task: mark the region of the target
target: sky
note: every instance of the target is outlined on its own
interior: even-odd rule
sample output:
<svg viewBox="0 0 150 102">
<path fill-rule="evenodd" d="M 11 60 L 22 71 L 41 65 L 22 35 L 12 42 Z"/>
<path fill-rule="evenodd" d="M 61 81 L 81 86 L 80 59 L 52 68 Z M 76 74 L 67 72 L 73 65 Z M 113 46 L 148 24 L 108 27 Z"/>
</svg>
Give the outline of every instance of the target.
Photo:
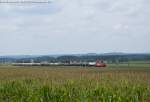
<svg viewBox="0 0 150 102">
<path fill-rule="evenodd" d="M 150 53 L 150 0 L 51 0 L 50 3 L 40 4 L 4 4 L 0 3 L 0 55 L 26 55 L 49 54 L 68 54 L 75 53 L 73 54 L 82 53 L 100 53 L 115 52 L 138 53 Z"/>
</svg>

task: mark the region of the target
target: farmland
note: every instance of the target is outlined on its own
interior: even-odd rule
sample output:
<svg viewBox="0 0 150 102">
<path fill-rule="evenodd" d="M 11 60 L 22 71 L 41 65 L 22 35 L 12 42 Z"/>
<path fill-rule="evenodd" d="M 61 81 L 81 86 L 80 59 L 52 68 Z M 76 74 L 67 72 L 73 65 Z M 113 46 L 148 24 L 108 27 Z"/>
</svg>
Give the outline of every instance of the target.
<svg viewBox="0 0 150 102">
<path fill-rule="evenodd" d="M 131 63 L 129 64 L 111 64 L 106 68 L 83 67 L 63 66 L 56 66 L 42 67 L 38 66 L 34 67 L 25 67 L 6 65 L 0 65 L 0 102 L 149 102 L 150 100 L 150 64 L 146 63 L 142 64 Z"/>
</svg>

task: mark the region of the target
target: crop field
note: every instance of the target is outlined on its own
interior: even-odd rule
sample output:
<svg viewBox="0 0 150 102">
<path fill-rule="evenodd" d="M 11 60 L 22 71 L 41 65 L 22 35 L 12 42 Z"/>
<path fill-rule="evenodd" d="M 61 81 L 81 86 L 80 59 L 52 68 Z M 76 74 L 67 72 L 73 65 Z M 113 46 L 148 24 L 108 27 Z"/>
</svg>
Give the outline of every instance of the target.
<svg viewBox="0 0 150 102">
<path fill-rule="evenodd" d="M 150 102 L 150 65 L 146 64 L 140 65 L 133 64 L 133 65 L 124 64 L 116 65 L 110 65 L 106 68 L 83 67 L 71 67 L 67 66 L 63 67 L 64 66 L 36 67 L 25 67 L 6 65 L 0 65 L 0 102 Z"/>
</svg>

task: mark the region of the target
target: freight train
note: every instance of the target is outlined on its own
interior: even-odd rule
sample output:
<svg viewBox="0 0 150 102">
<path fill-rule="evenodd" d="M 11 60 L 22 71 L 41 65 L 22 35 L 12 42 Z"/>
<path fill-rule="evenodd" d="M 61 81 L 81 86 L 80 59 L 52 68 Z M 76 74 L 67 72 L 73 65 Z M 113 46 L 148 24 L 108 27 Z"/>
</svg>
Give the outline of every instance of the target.
<svg viewBox="0 0 150 102">
<path fill-rule="evenodd" d="M 107 64 L 103 61 L 89 62 L 72 62 L 70 61 L 69 63 L 65 63 L 59 62 L 51 63 L 45 62 L 37 63 L 31 62 L 33 63 L 12 63 L 12 65 L 17 66 L 86 66 L 91 67 L 89 66 L 94 67 L 107 67 Z"/>
</svg>

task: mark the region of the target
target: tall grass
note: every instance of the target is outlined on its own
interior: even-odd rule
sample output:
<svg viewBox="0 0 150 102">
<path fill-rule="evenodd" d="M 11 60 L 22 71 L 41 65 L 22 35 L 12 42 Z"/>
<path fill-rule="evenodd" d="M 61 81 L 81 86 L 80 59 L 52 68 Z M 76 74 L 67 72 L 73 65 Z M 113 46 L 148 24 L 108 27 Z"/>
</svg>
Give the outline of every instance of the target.
<svg viewBox="0 0 150 102">
<path fill-rule="evenodd" d="M 46 84 L 42 84 L 38 81 L 32 80 L 25 80 L 23 81 L 12 81 L 4 83 L 0 85 L 0 101 L 3 102 L 94 102 L 143 102 L 149 102 L 150 100 L 150 88 L 149 86 L 141 85 L 134 85 L 127 83 L 129 82 L 125 82 L 117 83 L 120 85 L 114 85 L 113 82 L 111 86 L 110 82 L 106 85 L 87 80 L 78 81 L 74 81 L 70 80 L 63 83 L 58 84 L 51 82 Z"/>
<path fill-rule="evenodd" d="M 129 70 L 121 71 L 123 70 L 110 71 L 106 70 L 106 71 L 98 69 L 93 69 L 87 68 L 89 69 L 75 68 L 69 68 L 71 67 L 65 68 L 61 67 L 61 68 L 20 68 L 6 67 L 4 68 L 0 68 L 0 102 L 149 102 L 150 100 L 150 71 L 140 70 L 133 70 Z"/>
</svg>

